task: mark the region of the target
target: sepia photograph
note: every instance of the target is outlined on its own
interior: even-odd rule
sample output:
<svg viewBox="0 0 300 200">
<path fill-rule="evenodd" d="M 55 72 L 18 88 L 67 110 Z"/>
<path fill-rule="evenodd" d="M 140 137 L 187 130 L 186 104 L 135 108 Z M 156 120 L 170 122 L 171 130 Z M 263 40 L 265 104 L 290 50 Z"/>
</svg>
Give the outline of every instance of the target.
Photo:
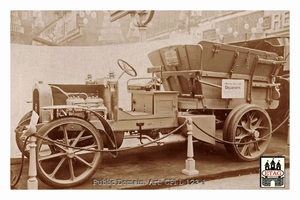
<svg viewBox="0 0 300 200">
<path fill-rule="evenodd" d="M 63 7 L 56 9 L 30 9 L 20 6 L 8 10 L 10 32 L 9 45 L 10 107 L 9 132 L 10 186 L 5 185 L 11 192 L 19 190 L 109 190 L 201 191 L 210 190 L 234 190 L 287 191 L 291 190 L 290 173 L 290 75 L 290 48 L 291 10 L 285 9 L 204 9 L 200 6 L 188 9 L 133 9 L 128 5 L 120 9 L 104 9 L 96 5 L 93 10 Z"/>
</svg>

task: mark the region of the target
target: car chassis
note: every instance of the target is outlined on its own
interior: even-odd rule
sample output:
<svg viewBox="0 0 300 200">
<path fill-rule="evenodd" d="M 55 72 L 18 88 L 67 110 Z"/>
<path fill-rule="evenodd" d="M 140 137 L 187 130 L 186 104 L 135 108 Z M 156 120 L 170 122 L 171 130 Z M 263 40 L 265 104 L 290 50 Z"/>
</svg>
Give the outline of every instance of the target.
<svg viewBox="0 0 300 200">
<path fill-rule="evenodd" d="M 278 108 L 280 94 L 278 88 L 280 84 L 275 80 L 285 62 L 283 58 L 272 52 L 213 42 L 202 41 L 197 44 L 185 45 L 174 45 L 161 48 L 149 53 L 148 56 L 153 66 L 146 70 L 152 77 L 142 78 L 132 78 L 127 81 L 127 89 L 131 96 L 131 110 L 124 110 L 119 107 L 119 78 L 125 73 L 133 77 L 137 76 L 136 70 L 125 61 L 118 58 L 117 63 L 123 72 L 118 79 L 112 71 L 107 78 L 99 78 L 92 80 L 90 74 L 85 83 L 75 84 L 49 84 L 41 82 L 35 84 L 33 90 L 33 108 L 20 121 L 15 131 L 17 145 L 21 151 L 25 146 L 23 134 L 25 128 L 29 125 L 34 111 L 39 117 L 36 126 L 38 138 L 36 152 L 37 169 L 38 177 L 47 184 L 56 188 L 64 188 L 77 186 L 88 180 L 95 172 L 101 162 L 104 152 L 108 152 L 116 158 L 118 151 L 124 150 L 122 144 L 125 139 L 134 139 L 139 142 L 140 147 L 152 144 L 161 145 L 165 143 L 175 143 L 187 140 L 187 129 L 184 125 L 188 119 L 193 121 L 193 139 L 214 145 L 217 141 L 223 143 L 228 153 L 238 160 L 245 161 L 257 160 L 265 152 L 271 139 L 272 127 L 271 120 L 267 111 Z M 215 138 L 221 132 L 221 140 Z M 24 153 L 29 158 L 29 153 L 26 149 Z"/>
</svg>

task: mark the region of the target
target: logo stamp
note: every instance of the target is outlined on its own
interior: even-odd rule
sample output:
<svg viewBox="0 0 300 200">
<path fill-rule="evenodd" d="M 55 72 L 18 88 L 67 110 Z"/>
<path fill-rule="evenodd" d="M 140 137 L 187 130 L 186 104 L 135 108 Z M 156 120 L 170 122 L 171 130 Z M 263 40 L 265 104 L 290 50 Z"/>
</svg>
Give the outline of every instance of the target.
<svg viewBox="0 0 300 200">
<path fill-rule="evenodd" d="M 262 156 L 260 159 L 260 187 L 269 188 L 276 188 L 280 187 L 281 188 L 285 187 L 285 157 L 283 156 Z"/>
</svg>

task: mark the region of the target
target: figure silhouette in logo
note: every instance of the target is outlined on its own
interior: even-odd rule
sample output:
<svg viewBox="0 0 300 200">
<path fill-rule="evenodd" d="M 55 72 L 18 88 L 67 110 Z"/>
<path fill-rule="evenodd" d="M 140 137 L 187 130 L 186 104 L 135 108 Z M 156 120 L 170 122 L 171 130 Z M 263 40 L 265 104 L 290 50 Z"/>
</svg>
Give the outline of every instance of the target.
<svg viewBox="0 0 300 200">
<path fill-rule="evenodd" d="M 279 159 L 276 165 L 276 169 L 278 170 L 281 170 L 281 166 L 280 161 Z"/>
<path fill-rule="evenodd" d="M 265 165 L 265 170 L 269 170 L 269 166 L 268 159 Z"/>
<path fill-rule="evenodd" d="M 273 159 L 270 164 L 271 164 L 271 170 L 274 170 L 275 168 L 275 164 L 274 157 Z"/>
</svg>

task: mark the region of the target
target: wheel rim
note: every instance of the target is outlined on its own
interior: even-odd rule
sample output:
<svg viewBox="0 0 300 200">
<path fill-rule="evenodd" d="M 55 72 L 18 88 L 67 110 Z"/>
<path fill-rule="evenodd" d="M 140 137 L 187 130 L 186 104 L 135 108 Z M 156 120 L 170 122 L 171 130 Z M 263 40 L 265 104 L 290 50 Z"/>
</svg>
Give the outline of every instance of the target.
<svg viewBox="0 0 300 200">
<path fill-rule="evenodd" d="M 227 145 L 227 147 L 234 156 L 240 160 L 247 161 L 257 160 L 260 156 L 264 153 L 268 146 L 272 135 L 267 135 L 272 131 L 272 127 L 270 119 L 266 111 L 257 106 L 251 105 L 242 108 L 234 114 L 228 126 L 227 133 L 228 138 L 229 136 L 229 141 L 236 143 L 242 143 L 240 144 Z M 244 144 L 248 142 L 250 144 Z"/>
<path fill-rule="evenodd" d="M 102 157 L 100 151 L 92 151 L 70 148 L 60 145 L 51 143 L 45 139 L 39 139 L 37 143 L 37 166 L 38 174 L 42 181 L 51 186 L 60 188 L 73 187 L 81 184 L 91 177 L 97 169 Z M 103 148 L 103 142 L 94 126 L 82 119 L 71 117 L 59 119 L 51 122 L 42 127 L 39 132 L 44 137 L 66 145 L 94 150 L 98 150 Z"/>
</svg>

